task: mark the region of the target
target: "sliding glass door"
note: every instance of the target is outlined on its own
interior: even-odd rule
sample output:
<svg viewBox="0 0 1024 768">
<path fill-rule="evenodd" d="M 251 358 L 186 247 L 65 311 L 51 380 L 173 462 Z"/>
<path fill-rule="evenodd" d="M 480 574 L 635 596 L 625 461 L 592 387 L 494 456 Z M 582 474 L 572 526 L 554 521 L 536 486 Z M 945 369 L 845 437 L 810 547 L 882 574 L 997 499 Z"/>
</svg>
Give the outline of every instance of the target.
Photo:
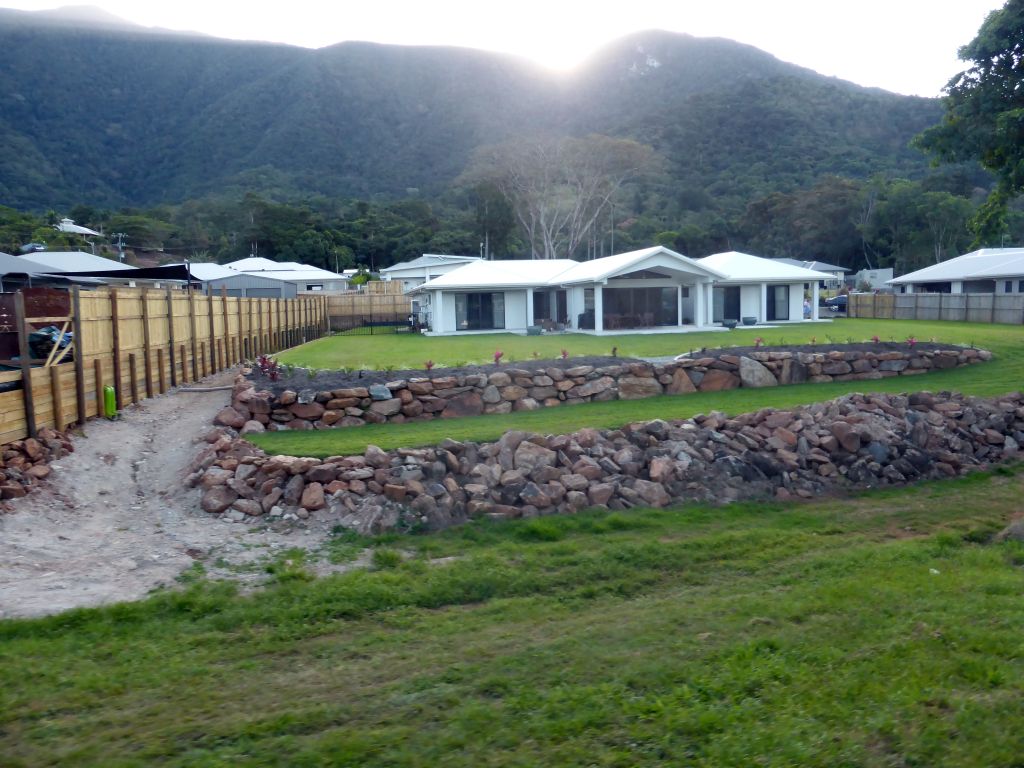
<svg viewBox="0 0 1024 768">
<path fill-rule="evenodd" d="M 505 318 L 504 293 L 457 293 L 455 297 L 456 325 L 457 330 L 496 330 L 505 328 Z"/>
</svg>

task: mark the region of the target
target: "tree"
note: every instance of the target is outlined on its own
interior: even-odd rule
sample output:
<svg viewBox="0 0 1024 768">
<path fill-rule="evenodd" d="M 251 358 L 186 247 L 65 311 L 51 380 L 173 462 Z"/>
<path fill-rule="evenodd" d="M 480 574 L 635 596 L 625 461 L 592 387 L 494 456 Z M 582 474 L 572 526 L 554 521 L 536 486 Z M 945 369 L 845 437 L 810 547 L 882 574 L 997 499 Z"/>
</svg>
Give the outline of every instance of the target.
<svg viewBox="0 0 1024 768">
<path fill-rule="evenodd" d="M 959 57 L 973 65 L 951 79 L 946 87 L 946 113 L 941 124 L 927 130 L 915 139 L 915 144 L 944 162 L 959 162 L 973 158 L 996 175 L 998 184 L 972 218 L 975 245 L 998 242 L 1005 232 L 1007 204 L 1024 190 L 1024 0 L 1009 0 L 1003 8 L 990 13 L 974 39 L 959 50 Z"/>
<path fill-rule="evenodd" d="M 646 171 L 652 164 L 653 153 L 650 148 L 635 141 L 592 135 L 584 138 L 566 138 L 530 141 L 515 141 L 483 148 L 477 152 L 473 165 L 467 176 L 470 182 L 490 182 L 501 192 L 513 210 L 530 246 L 532 258 L 569 258 L 577 251 L 605 210 L 611 205 L 615 193 L 628 181 Z"/>
</svg>

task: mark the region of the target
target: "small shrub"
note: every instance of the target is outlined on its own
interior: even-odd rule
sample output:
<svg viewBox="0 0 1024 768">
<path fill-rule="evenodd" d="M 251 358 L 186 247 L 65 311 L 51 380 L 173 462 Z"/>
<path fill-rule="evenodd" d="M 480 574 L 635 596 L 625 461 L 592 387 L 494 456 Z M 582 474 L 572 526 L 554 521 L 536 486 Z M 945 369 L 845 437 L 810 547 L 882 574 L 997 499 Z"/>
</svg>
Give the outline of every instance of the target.
<svg viewBox="0 0 1024 768">
<path fill-rule="evenodd" d="M 763 338 L 758 336 L 755 340 L 755 348 L 759 348 L 765 343 Z"/>
<path fill-rule="evenodd" d="M 259 355 L 255 361 L 254 368 L 258 371 L 260 375 L 264 376 L 271 381 L 276 381 L 280 378 L 281 372 L 281 367 L 277 360 L 267 355 Z"/>
<path fill-rule="evenodd" d="M 374 550 L 372 561 L 374 569 L 379 570 L 390 569 L 395 568 L 401 564 L 403 560 L 402 554 L 397 550 L 386 548 L 380 548 Z"/>
<path fill-rule="evenodd" d="M 504 354 L 500 349 L 496 350 L 493 356 L 494 362 L 495 365 L 499 365 Z"/>
<path fill-rule="evenodd" d="M 567 350 L 563 348 L 560 355 L 562 360 L 564 360 L 568 358 L 569 354 Z"/>
<path fill-rule="evenodd" d="M 432 370 L 435 365 L 434 361 L 432 360 L 427 360 L 424 364 L 425 368 L 428 372 Z"/>
</svg>

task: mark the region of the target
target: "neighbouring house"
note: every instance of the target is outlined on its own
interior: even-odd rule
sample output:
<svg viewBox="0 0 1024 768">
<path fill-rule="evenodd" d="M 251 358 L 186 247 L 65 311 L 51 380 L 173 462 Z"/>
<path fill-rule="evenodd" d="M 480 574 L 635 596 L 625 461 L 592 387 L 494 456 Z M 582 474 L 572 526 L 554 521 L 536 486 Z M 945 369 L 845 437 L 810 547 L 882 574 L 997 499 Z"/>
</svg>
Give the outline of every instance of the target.
<svg viewBox="0 0 1024 768">
<path fill-rule="evenodd" d="M 474 256 L 465 256 L 424 254 L 415 259 L 390 266 L 379 271 L 380 279 L 384 281 L 398 280 L 402 282 L 403 290 L 407 292 L 429 280 L 435 279 L 469 263 L 484 260 L 480 257 Z"/>
<path fill-rule="evenodd" d="M 980 293 L 1007 294 L 1024 293 L 1024 248 L 983 248 L 892 279 L 887 282 L 901 293 Z"/>
<path fill-rule="evenodd" d="M 43 272 L 54 273 L 74 273 L 94 271 L 113 271 L 118 270 L 129 271 L 136 270 L 133 266 L 82 251 L 33 251 L 17 258 L 41 267 Z"/>
<path fill-rule="evenodd" d="M 208 295 L 224 295 L 238 297 L 267 298 L 296 298 L 297 288 L 295 283 L 271 277 L 267 274 L 241 273 L 222 265 L 210 263 L 199 263 L 189 262 L 188 266 L 190 274 L 199 285 L 202 292 Z M 178 266 L 184 263 L 165 266 Z"/>
<path fill-rule="evenodd" d="M 35 264 L 24 258 L 0 252 L 0 293 L 15 291 L 23 287 L 58 286 L 66 286 L 72 283 L 83 285 L 100 285 L 103 281 L 88 278 L 74 279 L 65 278 L 57 274 L 52 274 L 44 266 Z"/>
<path fill-rule="evenodd" d="M 70 218 L 63 218 L 60 223 L 56 226 L 58 232 L 76 234 L 88 237 L 91 236 L 103 237 L 102 233 L 77 224 Z"/>
<path fill-rule="evenodd" d="M 347 289 L 348 279 L 343 275 L 316 267 L 294 262 L 278 262 L 262 257 L 249 257 L 222 265 L 238 272 L 266 277 L 282 281 L 293 283 L 298 292 L 343 291 Z"/>
<path fill-rule="evenodd" d="M 854 289 L 860 291 L 868 291 L 891 290 L 891 286 L 888 284 L 894 277 L 894 272 L 892 268 L 886 268 L 884 269 L 866 269 L 858 271 L 853 278 Z"/>
<path fill-rule="evenodd" d="M 731 318 L 745 323 L 744 318 L 752 318 L 757 323 L 795 322 L 805 320 L 818 320 L 819 281 L 830 278 L 828 274 L 783 262 L 733 251 L 710 255 L 697 261 L 723 275 L 714 285 L 713 322 L 720 322 Z M 809 296 L 805 296 L 805 285 L 809 286 Z M 805 298 L 809 299 L 809 306 L 805 304 Z"/>
<path fill-rule="evenodd" d="M 727 319 L 753 318 L 755 323 L 803 320 L 803 282 L 813 282 L 815 299 L 820 273 L 744 254 L 720 254 L 696 261 L 663 247 L 655 247 L 582 262 L 563 260 L 474 261 L 412 289 L 412 296 L 430 295 L 432 311 L 427 324 L 433 334 L 506 330 L 522 332 L 569 329 L 598 334 L 627 331 L 675 331 L 705 328 Z"/>
<path fill-rule="evenodd" d="M 820 288 L 832 290 L 842 287 L 846 279 L 846 275 L 850 270 L 843 267 L 819 261 L 806 261 L 788 258 L 778 257 L 770 260 L 824 273 L 830 276 L 826 279 L 822 279 L 819 283 Z"/>
</svg>

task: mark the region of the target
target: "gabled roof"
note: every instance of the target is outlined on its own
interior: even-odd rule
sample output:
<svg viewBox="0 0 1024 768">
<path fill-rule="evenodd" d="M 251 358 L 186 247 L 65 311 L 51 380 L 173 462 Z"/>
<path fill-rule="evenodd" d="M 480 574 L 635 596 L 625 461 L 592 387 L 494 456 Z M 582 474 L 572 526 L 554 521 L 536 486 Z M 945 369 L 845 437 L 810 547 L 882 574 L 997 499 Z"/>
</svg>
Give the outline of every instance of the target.
<svg viewBox="0 0 1024 768">
<path fill-rule="evenodd" d="M 349 280 L 346 276 L 310 265 L 293 262 L 279 262 L 261 257 L 248 257 L 243 259 L 228 263 L 224 266 L 237 272 L 260 275 L 286 281 L 332 281 Z"/>
<path fill-rule="evenodd" d="M 73 220 L 69 218 L 63 218 L 56 228 L 59 232 L 78 234 L 86 236 L 103 236 L 101 233 L 80 225 L 75 224 Z"/>
<path fill-rule="evenodd" d="M 100 271 L 125 270 L 136 270 L 133 266 L 99 256 L 88 253 L 76 251 L 59 252 L 53 251 L 35 251 L 23 256 L 17 257 L 27 263 L 35 266 L 26 268 L 22 271 L 31 271 L 49 273 Z"/>
<path fill-rule="evenodd" d="M 770 259 L 733 251 L 711 255 L 697 260 L 701 264 L 714 269 L 723 275 L 725 281 L 734 283 L 761 282 L 802 282 L 832 279 L 833 275 Z"/>
<path fill-rule="evenodd" d="M 725 277 L 716 270 L 661 246 L 581 262 L 565 259 L 474 261 L 414 288 L 411 292 L 435 289 L 487 289 L 527 287 L 550 287 L 601 282 L 619 275 L 642 269 L 664 269 L 716 278 Z"/>
<path fill-rule="evenodd" d="M 575 265 L 558 279 L 561 284 L 576 284 L 584 282 L 599 282 L 629 271 L 634 267 L 642 268 L 645 262 L 654 260 L 660 256 L 668 257 L 660 262 L 664 266 L 670 265 L 690 268 L 679 271 L 698 272 L 703 276 L 722 277 L 720 273 L 710 266 L 701 264 L 697 261 L 661 246 L 657 246 L 582 262 L 571 262 Z M 659 265 L 651 265 L 655 268 Z"/>
<path fill-rule="evenodd" d="M 845 273 L 850 271 L 850 269 L 827 263 L 818 261 L 805 261 L 782 257 L 773 257 L 771 260 L 821 272 L 841 272 Z"/>
<path fill-rule="evenodd" d="M 456 288 L 477 289 L 518 288 L 548 285 L 551 280 L 579 263 L 568 259 L 554 259 L 550 260 L 509 260 L 491 261 L 481 260 L 470 262 L 446 274 L 430 280 L 409 292 L 435 289 L 449 289 Z"/>
<path fill-rule="evenodd" d="M 907 274 L 888 281 L 891 284 L 898 284 L 957 281 L 977 279 L 993 279 L 1024 276 L 1024 248 L 989 248 L 975 251 Z"/>
<path fill-rule="evenodd" d="M 475 261 L 482 261 L 481 257 L 474 256 L 439 255 L 435 254 L 424 254 L 409 261 L 401 262 L 379 270 L 381 274 L 402 270 L 414 268 L 422 268 L 441 265 L 449 265 L 467 263 Z"/>
</svg>

